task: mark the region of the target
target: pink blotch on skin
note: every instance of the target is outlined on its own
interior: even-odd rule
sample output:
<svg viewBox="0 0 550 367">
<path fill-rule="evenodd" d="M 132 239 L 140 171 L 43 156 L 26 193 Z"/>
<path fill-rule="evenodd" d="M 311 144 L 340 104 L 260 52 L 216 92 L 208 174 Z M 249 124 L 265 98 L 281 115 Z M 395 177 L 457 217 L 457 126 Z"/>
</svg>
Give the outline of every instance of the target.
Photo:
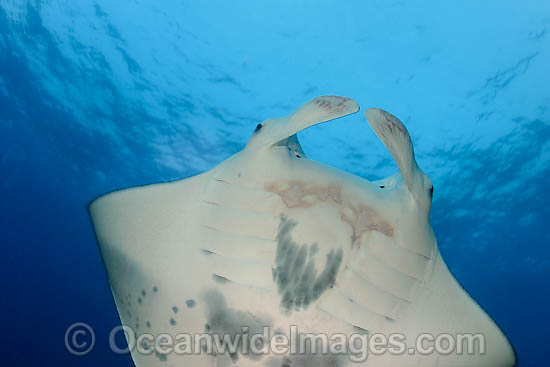
<svg viewBox="0 0 550 367">
<path fill-rule="evenodd" d="M 286 182 L 274 182 L 265 184 L 265 190 L 277 194 L 282 200 L 287 208 L 308 208 L 322 202 L 329 203 L 341 208 L 341 219 L 351 227 L 353 234 L 353 243 L 358 243 L 362 234 L 372 230 L 377 231 L 387 236 L 392 237 L 394 233 L 394 227 L 380 216 L 374 209 L 363 203 L 353 204 L 346 201 L 342 198 L 341 187 L 335 184 L 323 185 L 308 185 L 303 182 L 297 181 L 288 181 Z M 345 213 L 348 207 L 352 214 L 350 215 Z"/>
</svg>

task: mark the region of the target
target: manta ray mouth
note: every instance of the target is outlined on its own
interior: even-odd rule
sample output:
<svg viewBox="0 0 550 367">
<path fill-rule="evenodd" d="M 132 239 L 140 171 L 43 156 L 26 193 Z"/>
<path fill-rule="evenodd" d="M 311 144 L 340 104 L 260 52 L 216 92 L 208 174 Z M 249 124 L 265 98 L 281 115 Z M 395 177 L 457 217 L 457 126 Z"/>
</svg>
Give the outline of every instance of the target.
<svg viewBox="0 0 550 367">
<path fill-rule="evenodd" d="M 293 135 L 281 140 L 273 145 L 274 146 L 283 146 L 288 148 L 289 152 L 298 158 L 307 158 L 306 154 L 305 154 L 297 137 L 297 134 Z"/>
</svg>

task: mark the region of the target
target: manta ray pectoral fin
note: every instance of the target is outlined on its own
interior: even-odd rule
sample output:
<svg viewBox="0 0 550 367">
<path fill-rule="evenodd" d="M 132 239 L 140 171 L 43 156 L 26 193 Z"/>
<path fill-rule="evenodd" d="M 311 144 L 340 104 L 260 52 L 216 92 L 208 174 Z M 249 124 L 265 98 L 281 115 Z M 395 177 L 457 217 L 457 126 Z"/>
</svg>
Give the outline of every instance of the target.
<svg viewBox="0 0 550 367">
<path fill-rule="evenodd" d="M 320 96 L 310 101 L 303 105 L 291 115 L 284 118 L 274 119 L 267 120 L 258 125 L 246 148 L 248 149 L 257 149 L 268 148 L 293 135 L 311 126 L 354 113 L 359 110 L 358 104 L 350 98 L 335 96 Z"/>
<path fill-rule="evenodd" d="M 412 142 L 409 134 L 406 128 L 402 122 L 394 116 L 387 112 L 376 108 L 369 108 L 365 113 L 368 122 L 379 138 L 390 152 L 396 163 L 403 179 L 409 190 L 417 200 L 423 200 L 426 196 L 424 192 L 425 181 L 425 176 L 416 163 Z"/>
</svg>

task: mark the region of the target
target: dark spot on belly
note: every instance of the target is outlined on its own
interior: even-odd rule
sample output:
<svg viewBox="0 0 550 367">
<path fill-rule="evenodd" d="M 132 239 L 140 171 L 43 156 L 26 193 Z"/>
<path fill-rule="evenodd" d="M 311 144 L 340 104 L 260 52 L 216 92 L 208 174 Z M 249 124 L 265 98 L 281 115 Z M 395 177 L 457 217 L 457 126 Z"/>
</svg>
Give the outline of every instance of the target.
<svg viewBox="0 0 550 367">
<path fill-rule="evenodd" d="M 268 362 L 268 366 L 287 367 L 338 367 L 355 366 L 356 364 L 350 362 L 349 356 L 345 353 L 332 354 L 329 352 L 324 353 L 320 345 L 319 344 L 316 350 L 312 350 L 311 345 L 306 342 L 306 350 L 289 356 L 279 357 L 274 357 Z"/>
<path fill-rule="evenodd" d="M 155 356 L 160 360 L 158 361 L 165 362 L 167 361 L 167 356 L 166 354 L 162 354 L 157 351 L 155 351 Z"/>
<path fill-rule="evenodd" d="M 291 232 L 297 224 L 295 221 L 283 218 L 279 227 L 275 264 L 272 270 L 273 278 L 278 287 L 282 306 L 286 311 L 306 309 L 310 304 L 318 299 L 328 289 L 334 285 L 339 268 L 343 258 L 343 249 L 331 249 L 326 256 L 326 263 L 322 270 L 318 271 L 315 263 L 314 256 L 319 250 L 317 244 L 298 244 L 291 239 Z"/>
<path fill-rule="evenodd" d="M 204 327 L 205 332 L 212 335 L 214 339 L 218 335 L 223 341 L 223 337 L 230 337 L 233 341 L 236 335 L 240 335 L 237 352 L 243 352 L 246 357 L 256 361 L 264 356 L 253 353 L 250 347 L 252 336 L 256 334 L 262 334 L 264 327 L 271 328 L 272 324 L 271 317 L 267 315 L 260 315 L 254 314 L 249 311 L 244 311 L 235 309 L 229 306 L 223 294 L 219 291 L 214 289 L 207 292 L 203 295 L 203 304 L 207 307 L 206 314 L 207 321 Z M 240 356 L 236 353 L 229 354 L 233 362 L 237 361 Z M 242 343 L 245 337 L 247 342 Z M 269 340 L 264 340 L 265 343 L 269 343 Z"/>
</svg>

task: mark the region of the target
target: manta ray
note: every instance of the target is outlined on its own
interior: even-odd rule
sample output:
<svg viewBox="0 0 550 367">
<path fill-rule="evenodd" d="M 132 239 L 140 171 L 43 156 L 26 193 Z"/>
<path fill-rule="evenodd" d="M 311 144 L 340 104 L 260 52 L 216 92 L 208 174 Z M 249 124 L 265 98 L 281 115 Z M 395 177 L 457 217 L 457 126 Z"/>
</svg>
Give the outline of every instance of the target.
<svg viewBox="0 0 550 367">
<path fill-rule="evenodd" d="M 90 204 L 89 210 L 114 298 L 127 339 L 135 366 L 237 366 L 241 367 L 386 366 L 515 366 L 516 360 L 513 348 L 499 327 L 454 278 L 441 256 L 429 219 L 433 190 L 431 180 L 417 165 L 410 136 L 402 122 L 384 110 L 369 108 L 365 113 L 368 123 L 395 159 L 399 172 L 385 179 L 372 182 L 358 176 L 308 159 L 299 142 L 297 133 L 311 126 L 358 112 L 360 106 L 352 99 L 334 96 L 320 96 L 305 104 L 287 117 L 265 120 L 257 125 L 245 148 L 207 172 L 177 181 L 125 189 L 101 196 Z M 267 348 L 267 353 L 253 353 L 252 344 L 272 345 L 274 335 L 282 342 L 309 334 L 327 338 L 342 348 L 317 349 L 310 343 L 296 344 L 301 350 Z M 433 337 L 475 335 L 478 343 L 471 352 L 460 348 L 464 341 L 439 340 L 444 352 L 420 352 L 416 343 L 421 335 Z M 365 359 L 354 358 L 359 353 L 342 339 L 371 343 L 374 338 L 398 338 L 405 339 L 405 347 L 379 353 L 363 349 Z M 236 341 L 237 349 L 224 351 L 208 346 L 208 335 L 223 341 Z M 437 347 L 437 340 L 427 338 L 420 345 Z M 196 335 L 205 338 L 190 346 Z"/>
</svg>

